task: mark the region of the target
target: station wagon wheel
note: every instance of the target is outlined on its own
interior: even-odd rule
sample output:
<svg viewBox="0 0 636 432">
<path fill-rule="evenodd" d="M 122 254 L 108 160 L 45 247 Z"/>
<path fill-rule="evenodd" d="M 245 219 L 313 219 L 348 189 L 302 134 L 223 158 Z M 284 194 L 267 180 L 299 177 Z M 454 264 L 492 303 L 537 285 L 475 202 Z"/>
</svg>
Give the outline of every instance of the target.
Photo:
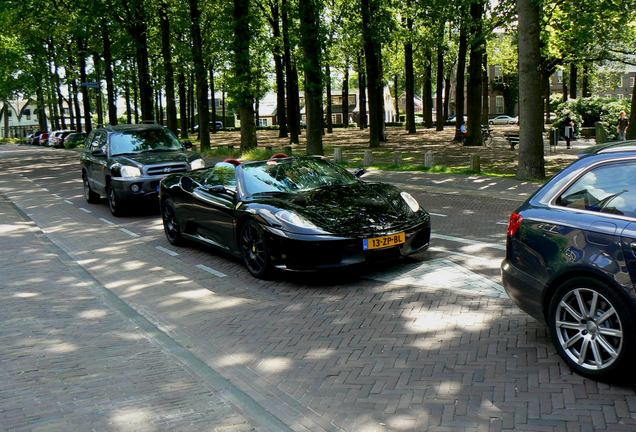
<svg viewBox="0 0 636 432">
<path fill-rule="evenodd" d="M 83 185 L 84 195 L 87 202 L 92 204 L 97 203 L 100 201 L 100 196 L 99 194 L 94 192 L 91 188 L 86 174 L 83 174 L 82 178 L 83 180 Z"/>
<path fill-rule="evenodd" d="M 255 221 L 249 221 L 241 228 L 240 241 L 241 253 L 245 264 L 251 274 L 257 278 L 266 279 L 271 273 L 271 263 L 266 238 L 262 229 Z"/>
<path fill-rule="evenodd" d="M 592 377 L 608 377 L 614 374 L 628 364 L 633 352 L 634 330 L 632 320 L 624 302 L 611 289 L 593 279 L 579 278 L 571 281 L 559 288 L 553 297 L 550 305 L 549 318 L 550 328 L 556 348 L 561 356 L 577 373 Z"/>
<path fill-rule="evenodd" d="M 164 231 L 166 237 L 170 243 L 176 246 L 183 244 L 183 240 L 174 205 L 169 199 L 162 204 L 161 209 Z"/>
</svg>

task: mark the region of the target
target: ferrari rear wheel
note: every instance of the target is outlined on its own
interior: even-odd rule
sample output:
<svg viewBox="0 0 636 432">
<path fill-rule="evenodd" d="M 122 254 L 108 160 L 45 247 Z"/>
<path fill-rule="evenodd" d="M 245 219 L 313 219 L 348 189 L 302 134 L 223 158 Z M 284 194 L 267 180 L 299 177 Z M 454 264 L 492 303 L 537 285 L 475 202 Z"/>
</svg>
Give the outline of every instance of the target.
<svg viewBox="0 0 636 432">
<path fill-rule="evenodd" d="M 244 263 L 251 274 L 256 278 L 265 279 L 271 275 L 272 267 L 268 249 L 267 242 L 263 229 L 254 221 L 249 221 L 243 225 L 241 230 L 240 239 L 241 252 Z"/>
<path fill-rule="evenodd" d="M 168 240 L 172 245 L 179 246 L 183 244 L 183 239 L 177 218 L 175 209 L 172 201 L 168 200 L 162 203 L 161 207 L 161 211 L 165 235 Z"/>
</svg>

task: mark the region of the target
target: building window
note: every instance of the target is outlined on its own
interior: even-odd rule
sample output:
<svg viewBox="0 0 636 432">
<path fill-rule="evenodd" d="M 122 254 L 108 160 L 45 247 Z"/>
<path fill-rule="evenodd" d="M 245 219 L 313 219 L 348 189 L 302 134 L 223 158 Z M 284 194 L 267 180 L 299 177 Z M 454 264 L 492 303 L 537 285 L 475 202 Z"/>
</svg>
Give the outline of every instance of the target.
<svg viewBox="0 0 636 432">
<path fill-rule="evenodd" d="M 258 118 L 258 126 L 261 127 L 267 127 L 268 125 L 268 119 L 266 118 Z"/>
<path fill-rule="evenodd" d="M 504 97 L 502 96 L 496 96 L 495 100 L 495 104 L 496 114 L 503 114 L 504 112 Z"/>
<path fill-rule="evenodd" d="M 606 94 L 607 99 L 608 98 L 612 98 L 613 97 L 612 94 Z"/>
<path fill-rule="evenodd" d="M 632 87 L 632 89 L 635 85 L 635 79 L 636 77 L 632 76 L 631 78 L 630 76 L 630 87 Z"/>
<path fill-rule="evenodd" d="M 355 106 L 357 103 L 356 95 L 354 94 L 350 94 L 349 97 L 349 105 Z"/>
<path fill-rule="evenodd" d="M 342 105 L 342 96 L 340 95 L 334 95 L 336 96 L 332 96 L 332 105 Z"/>
<path fill-rule="evenodd" d="M 619 99 L 623 99 L 624 97 L 624 95 L 619 93 L 618 95 L 617 93 L 617 98 Z"/>
<path fill-rule="evenodd" d="M 494 67 L 494 80 L 497 82 L 501 82 L 503 77 L 502 71 L 502 67 L 498 65 L 497 65 L 495 66 Z"/>
<path fill-rule="evenodd" d="M 620 77 L 619 84 L 618 83 L 618 88 L 622 88 L 623 86 L 623 77 Z"/>
<path fill-rule="evenodd" d="M 26 120 L 30 121 L 31 119 L 31 110 L 29 109 L 25 109 L 24 112 L 25 117 L 26 115 Z"/>
<path fill-rule="evenodd" d="M 556 73 L 556 78 L 557 84 L 562 84 L 563 82 L 563 72 L 562 70 L 558 70 Z"/>
</svg>

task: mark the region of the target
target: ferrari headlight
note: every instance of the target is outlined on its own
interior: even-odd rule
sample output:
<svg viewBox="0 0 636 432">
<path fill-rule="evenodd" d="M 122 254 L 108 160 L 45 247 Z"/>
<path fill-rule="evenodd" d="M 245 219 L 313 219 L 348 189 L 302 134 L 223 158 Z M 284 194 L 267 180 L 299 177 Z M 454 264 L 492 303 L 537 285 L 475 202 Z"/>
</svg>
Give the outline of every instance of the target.
<svg viewBox="0 0 636 432">
<path fill-rule="evenodd" d="M 203 159 L 201 158 L 197 159 L 196 159 L 190 162 L 190 169 L 193 170 L 201 169 L 205 167 L 205 163 Z"/>
<path fill-rule="evenodd" d="M 291 211 L 285 210 L 281 210 L 275 214 L 276 218 L 286 223 L 297 227 L 306 228 L 318 228 L 317 226 L 303 217 Z"/>
<path fill-rule="evenodd" d="M 127 166 L 125 165 L 120 167 L 120 173 L 122 177 L 139 177 L 141 176 L 141 172 L 139 168 L 131 166 Z"/>
<path fill-rule="evenodd" d="M 415 212 L 419 211 L 420 207 L 418 202 L 409 193 L 405 192 L 401 192 L 400 194 L 402 198 L 413 212 Z"/>
</svg>

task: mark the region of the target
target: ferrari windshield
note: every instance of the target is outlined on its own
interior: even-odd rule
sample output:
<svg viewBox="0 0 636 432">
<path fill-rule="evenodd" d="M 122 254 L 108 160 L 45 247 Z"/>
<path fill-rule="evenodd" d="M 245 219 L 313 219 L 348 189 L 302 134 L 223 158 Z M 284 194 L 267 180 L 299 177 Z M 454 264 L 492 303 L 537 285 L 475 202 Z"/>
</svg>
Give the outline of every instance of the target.
<svg viewBox="0 0 636 432">
<path fill-rule="evenodd" d="M 110 142 L 111 154 L 114 156 L 121 154 L 138 153 L 152 151 L 178 151 L 183 150 L 182 145 L 173 134 L 169 130 L 161 128 L 153 128 L 149 129 L 145 129 L 116 132 L 111 135 Z"/>
<path fill-rule="evenodd" d="M 245 190 L 248 195 L 260 193 L 305 191 L 333 185 L 348 185 L 357 182 L 357 178 L 344 169 L 334 164 L 319 158 L 291 158 L 289 159 L 278 159 L 243 165 L 243 174 Z"/>
</svg>

